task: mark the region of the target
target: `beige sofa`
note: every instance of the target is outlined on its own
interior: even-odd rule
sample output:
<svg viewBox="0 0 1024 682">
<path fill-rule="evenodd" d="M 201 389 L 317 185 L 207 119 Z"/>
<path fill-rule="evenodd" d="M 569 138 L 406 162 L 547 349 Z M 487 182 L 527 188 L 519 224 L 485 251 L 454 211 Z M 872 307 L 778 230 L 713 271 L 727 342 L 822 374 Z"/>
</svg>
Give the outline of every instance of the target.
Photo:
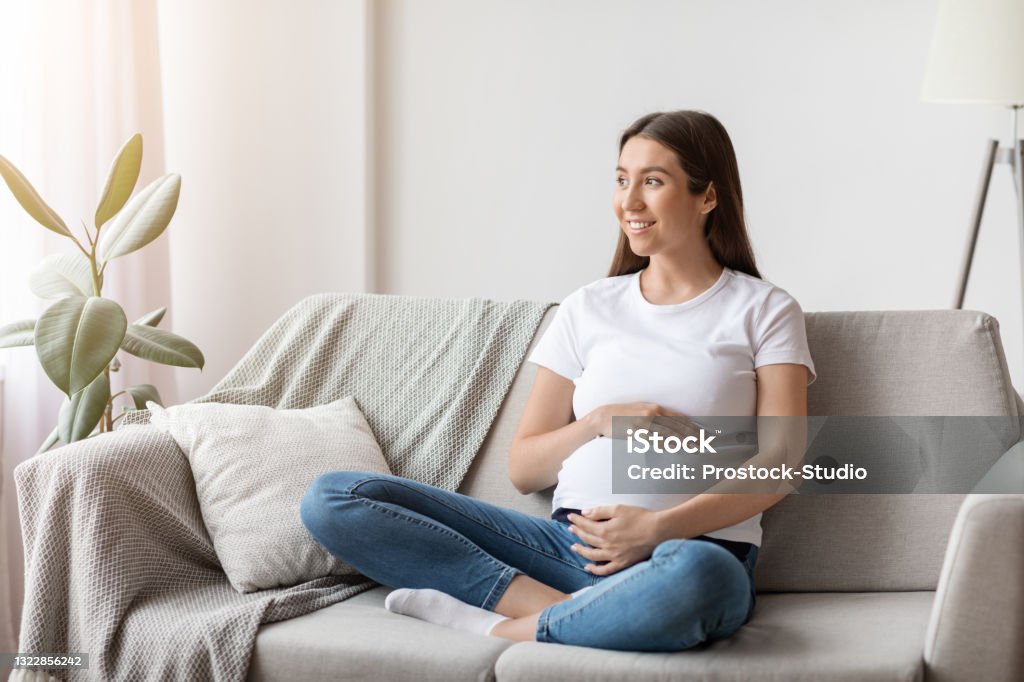
<svg viewBox="0 0 1024 682">
<path fill-rule="evenodd" d="M 302 617 L 261 626 L 248 673 L 251 680 L 491 680 L 525 682 L 581 680 L 1015 680 L 1024 680 L 1024 495 L 792 495 L 764 514 L 764 540 L 755 574 L 760 596 L 752 620 L 733 637 L 696 650 L 674 653 L 631 653 L 470 635 L 386 611 L 382 604 L 390 589 L 382 586 Z M 924 415 L 1021 416 L 1024 406 L 1011 385 L 995 319 L 982 313 L 965 311 L 808 313 L 808 337 L 818 376 L 809 393 L 811 415 Z M 549 516 L 552 490 L 522 497 L 506 478 L 507 452 L 537 368 L 524 362 L 460 492 L 540 516 Z M 552 319 L 554 307 L 545 316 L 534 343 Z"/>
</svg>

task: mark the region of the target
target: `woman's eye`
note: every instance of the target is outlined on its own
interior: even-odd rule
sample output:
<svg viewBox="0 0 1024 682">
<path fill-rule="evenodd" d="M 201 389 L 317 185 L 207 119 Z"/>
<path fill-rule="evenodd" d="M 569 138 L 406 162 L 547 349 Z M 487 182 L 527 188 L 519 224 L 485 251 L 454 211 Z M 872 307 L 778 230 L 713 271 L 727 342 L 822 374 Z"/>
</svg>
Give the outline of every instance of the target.
<svg viewBox="0 0 1024 682">
<path fill-rule="evenodd" d="M 661 180 L 657 178 L 653 177 L 649 177 L 645 179 L 645 182 L 654 181 L 652 182 L 658 185 L 663 184 Z M 628 180 L 621 176 L 616 179 L 616 184 L 620 186 L 624 186 Z"/>
</svg>

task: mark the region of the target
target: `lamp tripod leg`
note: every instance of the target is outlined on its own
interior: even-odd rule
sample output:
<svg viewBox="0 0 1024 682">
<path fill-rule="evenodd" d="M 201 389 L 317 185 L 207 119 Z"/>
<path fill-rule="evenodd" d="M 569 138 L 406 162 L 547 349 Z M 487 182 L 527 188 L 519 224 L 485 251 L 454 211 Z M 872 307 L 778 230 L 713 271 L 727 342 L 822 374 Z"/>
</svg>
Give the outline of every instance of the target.
<svg viewBox="0 0 1024 682">
<path fill-rule="evenodd" d="M 1013 172 L 1019 233 L 1020 261 L 1019 268 L 1021 280 L 1021 285 L 1019 293 L 1021 297 L 1022 315 L 1022 324 L 1024 324 L 1024 140 L 1015 139 L 1013 146 Z"/>
<path fill-rule="evenodd" d="M 961 309 L 963 305 L 968 281 L 977 243 L 978 236 L 998 148 L 998 139 L 989 139 L 985 156 L 985 162 L 979 185 L 972 222 L 972 228 L 969 235 L 964 257 L 961 268 L 954 308 Z M 1024 231 L 1021 236 L 1024 238 Z"/>
</svg>

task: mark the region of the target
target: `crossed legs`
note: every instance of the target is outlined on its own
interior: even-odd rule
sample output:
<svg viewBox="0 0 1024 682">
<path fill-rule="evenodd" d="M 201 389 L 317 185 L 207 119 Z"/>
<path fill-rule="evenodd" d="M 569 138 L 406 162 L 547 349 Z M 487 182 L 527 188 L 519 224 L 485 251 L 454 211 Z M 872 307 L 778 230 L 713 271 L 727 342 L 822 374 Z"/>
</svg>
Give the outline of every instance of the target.
<svg viewBox="0 0 1024 682">
<path fill-rule="evenodd" d="M 463 602 L 508 617 L 492 627 L 491 634 L 519 641 L 546 641 L 625 650 L 678 650 L 733 633 L 749 616 L 754 599 L 748 570 L 726 550 L 707 542 L 671 540 L 659 544 L 651 558 L 609 576 L 597 577 L 582 569 L 588 560 L 568 549 L 577 539 L 560 522 L 542 519 L 397 476 L 357 472 L 332 472 L 316 479 L 303 499 L 300 516 L 309 531 L 327 550 L 373 580 L 392 587 L 437 589 Z M 572 592 L 592 586 L 590 590 L 572 599 Z M 630 620 L 628 628 L 619 625 L 624 618 Z"/>
<path fill-rule="evenodd" d="M 492 635 L 518 641 L 535 641 L 538 619 L 542 611 L 552 605 L 571 599 L 572 595 L 561 592 L 525 575 L 518 575 L 510 583 L 494 609 L 498 613 L 507 616 L 508 620 L 500 622 L 490 631 Z"/>
</svg>

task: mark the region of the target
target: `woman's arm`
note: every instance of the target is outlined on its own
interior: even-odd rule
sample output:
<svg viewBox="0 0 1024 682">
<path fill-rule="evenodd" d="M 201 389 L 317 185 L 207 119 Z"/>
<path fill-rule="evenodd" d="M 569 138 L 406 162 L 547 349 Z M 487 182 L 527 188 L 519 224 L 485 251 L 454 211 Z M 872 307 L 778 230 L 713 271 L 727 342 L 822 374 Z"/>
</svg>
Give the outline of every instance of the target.
<svg viewBox="0 0 1024 682">
<path fill-rule="evenodd" d="M 786 496 L 787 492 L 768 494 L 738 494 L 734 493 L 718 494 L 709 492 L 700 494 L 677 506 L 656 513 L 655 532 L 656 542 L 674 538 L 691 538 L 739 523 L 769 508 Z M 784 416 L 802 417 L 807 415 L 807 392 L 808 372 L 805 366 L 797 364 L 772 364 L 757 368 L 757 416 Z"/>
<path fill-rule="evenodd" d="M 543 490 L 557 483 L 557 477 L 563 461 L 582 445 L 597 436 L 589 419 L 573 421 L 572 399 L 575 387 L 572 381 L 540 365 L 509 453 L 508 474 L 511 481 L 520 493 L 527 494 Z"/>
<path fill-rule="evenodd" d="M 543 490 L 557 483 L 558 473 L 564 461 L 583 444 L 600 436 L 611 437 L 614 417 L 638 417 L 643 425 L 660 416 L 685 416 L 680 413 L 654 403 L 638 402 L 601 405 L 577 421 L 573 421 L 572 400 L 575 386 L 573 382 L 543 366 L 539 366 L 536 378 L 510 449 L 508 471 L 509 478 L 520 493 L 527 494 Z M 674 431 L 681 437 L 692 435 L 691 431 L 681 428 Z"/>
</svg>

